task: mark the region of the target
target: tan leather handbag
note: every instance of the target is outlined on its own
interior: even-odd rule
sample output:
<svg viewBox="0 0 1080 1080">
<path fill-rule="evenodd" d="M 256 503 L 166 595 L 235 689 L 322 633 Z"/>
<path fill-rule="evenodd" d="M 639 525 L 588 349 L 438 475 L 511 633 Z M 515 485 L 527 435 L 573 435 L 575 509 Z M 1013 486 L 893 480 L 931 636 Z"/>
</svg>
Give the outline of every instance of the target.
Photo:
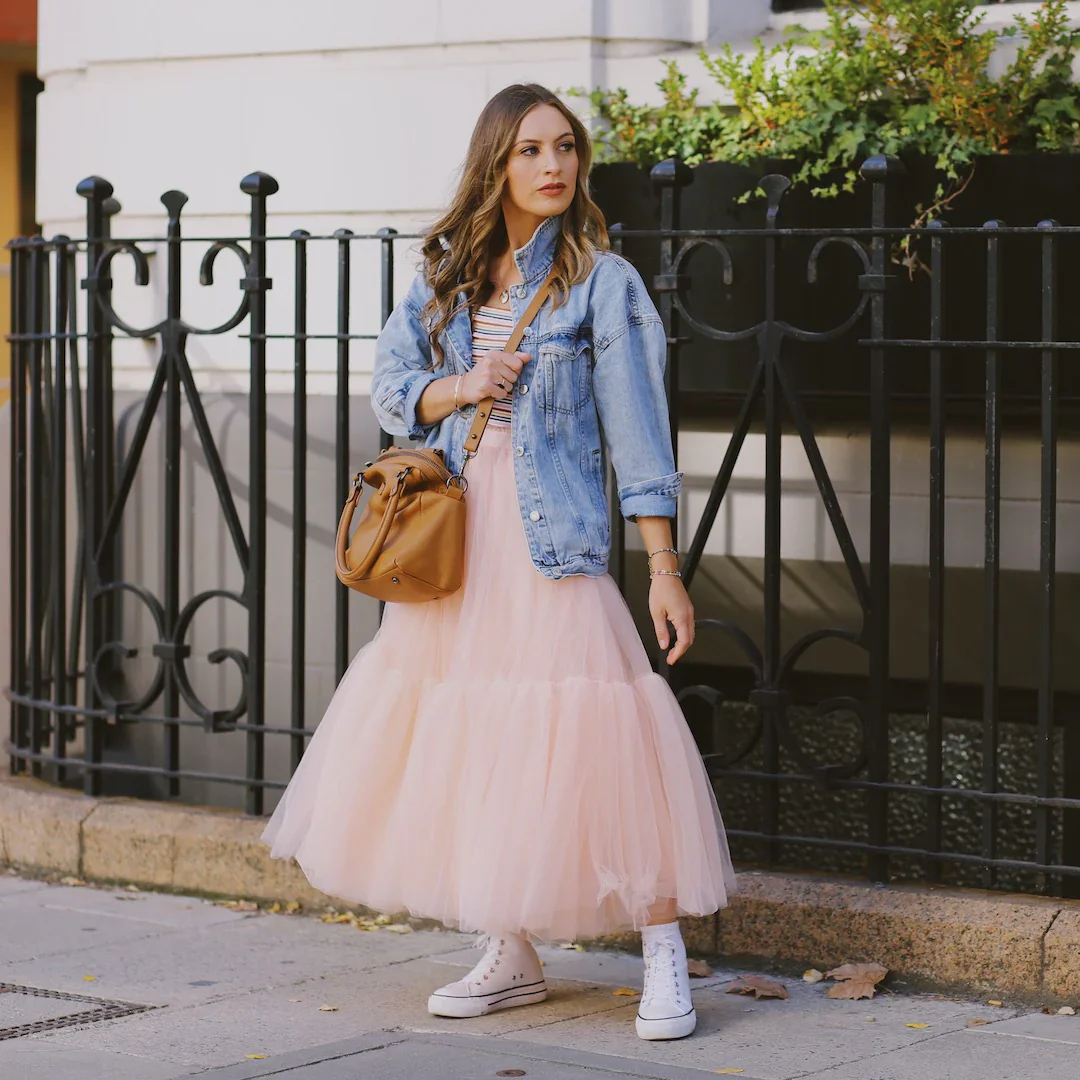
<svg viewBox="0 0 1080 1080">
<path fill-rule="evenodd" d="M 465 466 L 478 447 L 489 419 L 494 398 L 481 401 L 464 445 L 465 457 L 460 474 L 451 474 L 440 450 L 387 448 L 357 476 L 339 520 L 335 550 L 337 579 L 350 588 L 383 601 L 424 602 L 448 596 L 462 587 L 465 553 Z M 525 331 L 550 293 L 550 274 L 516 325 L 503 351 L 515 352 Z M 353 536 L 348 538 L 352 520 L 364 483 L 374 489 Z"/>
</svg>

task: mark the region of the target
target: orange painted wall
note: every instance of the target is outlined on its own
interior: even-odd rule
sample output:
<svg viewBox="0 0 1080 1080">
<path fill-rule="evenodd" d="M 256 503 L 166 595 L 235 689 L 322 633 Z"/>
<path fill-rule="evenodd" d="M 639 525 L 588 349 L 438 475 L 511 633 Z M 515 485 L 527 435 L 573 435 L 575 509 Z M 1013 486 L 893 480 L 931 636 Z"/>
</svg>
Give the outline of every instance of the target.
<svg viewBox="0 0 1080 1080">
<path fill-rule="evenodd" d="M 4 0 L 0 5 L 0 43 L 7 44 L 35 45 L 37 36 L 37 0 Z"/>
</svg>

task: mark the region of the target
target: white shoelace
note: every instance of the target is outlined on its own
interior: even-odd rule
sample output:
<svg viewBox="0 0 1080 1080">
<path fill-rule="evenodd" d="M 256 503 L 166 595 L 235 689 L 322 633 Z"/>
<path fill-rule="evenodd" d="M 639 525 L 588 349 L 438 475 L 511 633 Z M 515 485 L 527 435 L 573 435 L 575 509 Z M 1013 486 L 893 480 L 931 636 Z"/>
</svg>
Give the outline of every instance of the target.
<svg viewBox="0 0 1080 1080">
<path fill-rule="evenodd" d="M 480 986 L 485 979 L 496 973 L 496 968 L 501 962 L 500 958 L 503 954 L 506 943 L 505 939 L 481 934 L 477 941 L 478 947 L 485 947 L 485 953 L 475 966 L 461 981 L 475 983 Z"/>
<path fill-rule="evenodd" d="M 680 1007 L 686 1004 L 683 1000 L 676 965 L 676 949 L 674 943 L 662 939 L 646 944 L 647 963 L 643 991 L 642 1004 L 650 1004 L 657 998 L 672 1000 Z"/>
</svg>

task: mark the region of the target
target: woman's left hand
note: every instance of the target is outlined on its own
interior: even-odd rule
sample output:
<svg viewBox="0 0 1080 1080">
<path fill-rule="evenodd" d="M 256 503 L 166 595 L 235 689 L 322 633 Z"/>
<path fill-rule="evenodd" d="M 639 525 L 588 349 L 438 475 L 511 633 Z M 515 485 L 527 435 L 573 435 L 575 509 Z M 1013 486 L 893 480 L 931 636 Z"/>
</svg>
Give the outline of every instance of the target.
<svg viewBox="0 0 1080 1080">
<path fill-rule="evenodd" d="M 667 656 L 667 664 L 672 665 L 685 654 L 694 641 L 695 623 L 694 609 L 687 592 L 680 579 L 672 575 L 658 575 L 652 579 L 649 596 L 649 606 L 659 646 L 663 650 L 667 650 L 671 644 L 668 623 L 675 625 L 676 641 Z"/>
</svg>

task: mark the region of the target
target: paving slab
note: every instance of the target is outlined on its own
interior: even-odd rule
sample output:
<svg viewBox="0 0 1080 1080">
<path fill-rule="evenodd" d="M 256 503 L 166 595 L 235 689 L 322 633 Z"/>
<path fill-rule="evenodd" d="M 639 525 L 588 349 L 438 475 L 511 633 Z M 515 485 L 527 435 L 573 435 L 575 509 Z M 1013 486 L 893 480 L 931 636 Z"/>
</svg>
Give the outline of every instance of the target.
<svg viewBox="0 0 1080 1080">
<path fill-rule="evenodd" d="M 699 1024 L 695 1037 L 668 1044 L 642 1042 L 634 1037 L 635 1008 L 632 1003 L 619 1010 L 534 1031 L 521 1030 L 515 1037 L 525 1041 L 553 1042 L 562 1046 L 713 1071 L 723 1068 L 738 1069 L 760 1080 L 787 1080 L 906 1047 L 950 1031 L 964 1030 L 969 1019 L 995 1020 L 1018 1015 L 1019 1011 L 919 995 L 882 995 L 872 1000 L 844 1001 L 826 998 L 827 984 L 808 985 L 799 980 L 781 980 L 791 995 L 788 1000 L 754 998 L 727 993 L 729 982 L 692 990 Z M 909 1023 L 929 1026 L 908 1028 Z"/>
<path fill-rule="evenodd" d="M 1035 1013 L 1016 1017 L 983 1028 L 982 1033 L 997 1036 L 1008 1036 L 1054 1042 L 1080 1047 L 1080 1016 Z M 1080 1076 L 1080 1058 L 1078 1058 L 1078 1076 Z"/>
<path fill-rule="evenodd" d="M 64 1048 L 58 1048 L 29 1039 L 0 1043 L 0 1076 L 14 1080 L 178 1080 L 191 1075 L 190 1069 L 185 1065 L 163 1061 L 155 1058 L 142 1058 L 108 1051 Z"/>
<path fill-rule="evenodd" d="M 29 892 L 43 890 L 49 887 L 45 882 L 21 878 L 12 872 L 0 873 L 0 903 L 12 896 L 20 895 Z"/>
<path fill-rule="evenodd" d="M 56 952 L 27 960 L 0 963 L 0 980 L 41 985 L 72 992 L 86 992 L 86 975 L 94 976 L 94 992 L 105 996 L 156 1004 L 192 1004 L 352 969 L 362 970 L 423 955 L 427 951 L 461 946 L 460 938 L 447 941 L 445 935 L 396 935 L 383 932 L 369 934 L 304 918 L 250 914 L 234 921 L 184 931 L 156 928 L 149 934 L 130 924 L 123 949 L 109 941 Z"/>
<path fill-rule="evenodd" d="M 920 1041 L 917 1045 L 815 1073 L 814 1080 L 1075 1080 L 1080 1073 L 1080 1057 L 1074 1045 L 1036 1040 L 988 1035 L 980 1028 Z"/>
<path fill-rule="evenodd" d="M 347 1077 L 361 1077 L 365 1080 L 415 1080 L 424 1076 L 439 1080 L 474 1080 L 482 1076 L 527 1076 L 532 1080 L 598 1080 L 605 1076 L 642 1078 L 646 1080 L 698 1080 L 712 1074 L 659 1064 L 628 1062 L 621 1058 L 550 1048 L 542 1052 L 533 1046 L 504 1039 L 494 1043 L 467 1037 L 396 1036 L 381 1032 L 279 1059 L 241 1065 L 199 1074 L 209 1080 L 258 1080 L 265 1077 L 281 1077 L 285 1080 L 343 1080 Z"/>
</svg>

